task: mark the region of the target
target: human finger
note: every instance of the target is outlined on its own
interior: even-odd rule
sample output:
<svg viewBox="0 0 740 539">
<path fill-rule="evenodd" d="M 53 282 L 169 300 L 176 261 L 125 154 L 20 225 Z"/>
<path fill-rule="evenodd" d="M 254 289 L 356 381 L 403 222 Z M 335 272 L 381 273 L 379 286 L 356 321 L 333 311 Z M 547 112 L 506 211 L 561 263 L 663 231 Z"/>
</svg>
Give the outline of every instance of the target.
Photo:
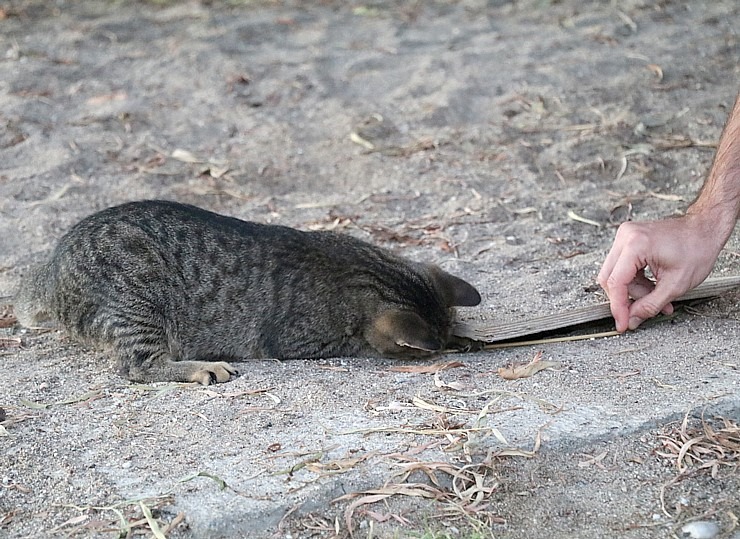
<svg viewBox="0 0 740 539">
<path fill-rule="evenodd" d="M 610 308 L 616 324 L 617 331 L 622 332 L 626 331 L 629 326 L 630 305 L 629 288 L 638 274 L 642 275 L 642 268 L 637 266 L 633 260 L 626 256 L 621 256 L 617 261 L 612 270 L 610 275 L 605 279 L 605 288 L 610 300 Z"/>
<path fill-rule="evenodd" d="M 631 299 L 638 299 L 647 295 L 653 291 L 655 287 L 655 282 L 646 277 L 644 271 L 639 271 L 628 287 L 628 292 Z"/>
<path fill-rule="evenodd" d="M 652 292 L 656 286 L 655 282 L 645 276 L 644 272 L 638 272 L 635 278 L 628 287 L 630 299 L 636 300 L 645 296 Z M 666 315 L 672 314 L 674 310 L 672 304 L 668 303 L 660 310 L 661 314 Z"/>
<path fill-rule="evenodd" d="M 673 307 L 670 303 L 677 295 L 674 287 L 666 286 L 659 283 L 655 287 L 652 292 L 634 301 L 629 308 L 629 318 L 628 325 L 629 329 L 634 330 L 645 320 L 667 310 L 667 314 L 673 313 Z"/>
<path fill-rule="evenodd" d="M 621 243 L 616 240 L 615 242 L 607 255 L 598 274 L 597 279 L 600 285 L 608 294 L 607 283 L 608 279 L 612 273 L 614 267 L 619 259 L 622 250 Z"/>
</svg>

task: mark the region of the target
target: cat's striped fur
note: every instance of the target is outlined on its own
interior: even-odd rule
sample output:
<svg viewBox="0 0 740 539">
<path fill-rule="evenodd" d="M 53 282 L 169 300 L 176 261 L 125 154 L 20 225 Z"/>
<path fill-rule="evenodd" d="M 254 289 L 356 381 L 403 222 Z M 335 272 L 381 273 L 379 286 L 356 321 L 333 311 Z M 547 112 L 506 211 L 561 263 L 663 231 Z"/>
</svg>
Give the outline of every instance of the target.
<svg viewBox="0 0 740 539">
<path fill-rule="evenodd" d="M 115 353 L 122 375 L 137 381 L 174 380 L 207 383 L 227 381 L 236 371 L 222 360 L 249 358 L 309 358 L 345 356 L 415 357 L 441 351 L 449 336 L 453 305 L 477 305 L 481 297 L 471 285 L 431 265 L 411 262 L 350 236 L 328 232 L 305 232 L 286 227 L 247 222 L 187 205 L 163 201 L 141 201 L 110 208 L 83 219 L 62 238 L 47 263 L 36 269 L 23 283 L 17 295 L 16 310 L 21 324 L 32 325 L 45 316 L 65 327 L 71 335 L 86 342 L 109 345 Z"/>
</svg>

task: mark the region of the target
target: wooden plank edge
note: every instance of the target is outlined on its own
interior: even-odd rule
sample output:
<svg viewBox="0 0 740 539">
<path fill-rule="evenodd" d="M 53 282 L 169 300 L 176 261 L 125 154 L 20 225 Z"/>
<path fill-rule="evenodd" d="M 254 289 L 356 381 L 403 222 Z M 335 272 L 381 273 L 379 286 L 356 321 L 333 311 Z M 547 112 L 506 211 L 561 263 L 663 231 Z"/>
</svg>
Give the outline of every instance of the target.
<svg viewBox="0 0 740 539">
<path fill-rule="evenodd" d="M 577 325 L 606 319 L 611 317 L 610 304 L 606 302 L 598 304 L 576 308 L 566 311 L 552 313 L 519 321 L 484 323 L 467 322 L 458 320 L 453 325 L 453 335 L 478 341 L 490 343 L 519 338 L 535 334 L 562 329 Z M 708 279 L 674 301 L 686 301 L 709 298 L 719 296 L 740 286 L 740 276 L 728 276 Z"/>
</svg>

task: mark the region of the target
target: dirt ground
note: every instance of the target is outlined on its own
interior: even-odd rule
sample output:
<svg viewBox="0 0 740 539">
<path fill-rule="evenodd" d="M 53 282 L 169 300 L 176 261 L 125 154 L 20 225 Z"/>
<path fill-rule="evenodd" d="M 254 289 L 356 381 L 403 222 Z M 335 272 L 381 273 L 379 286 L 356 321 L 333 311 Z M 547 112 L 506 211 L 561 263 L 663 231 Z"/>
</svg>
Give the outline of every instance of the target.
<svg viewBox="0 0 740 539">
<path fill-rule="evenodd" d="M 625 336 L 452 355 L 412 364 L 383 360 L 244 361 L 238 379 L 218 387 L 131 384 L 117 376 L 110 357 L 67 340 L 63 332 L 29 332 L 11 324 L 12 293 L 26 268 L 46 256 L 59 237 L 82 216 L 128 199 L 163 198 L 188 202 L 244 219 L 347 232 L 418 260 L 431 261 L 477 285 L 483 305 L 460 313 L 465 319 L 514 320 L 605 300 L 594 279 L 620 221 L 678 214 L 686 208 L 702 183 L 740 79 L 740 5 L 736 2 L 626 1 L 248 2 L 0 1 L 0 297 L 0 371 L 0 537 L 291 538 L 328 537 L 524 538 L 681 537 L 686 524 L 699 519 L 717 524 L 716 537 L 739 537 L 740 293 L 731 294 Z M 497 367 L 530 360 L 537 354 L 562 366 L 516 382 L 498 378 Z M 740 274 L 740 239 L 736 233 L 720 257 L 715 275 Z"/>
</svg>

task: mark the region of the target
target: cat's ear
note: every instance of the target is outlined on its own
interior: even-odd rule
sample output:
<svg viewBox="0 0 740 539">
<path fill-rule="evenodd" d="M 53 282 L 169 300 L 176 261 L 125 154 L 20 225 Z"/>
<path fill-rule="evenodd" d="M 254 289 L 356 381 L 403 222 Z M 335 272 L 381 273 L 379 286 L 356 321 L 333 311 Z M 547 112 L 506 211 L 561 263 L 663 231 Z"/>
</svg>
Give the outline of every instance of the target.
<svg viewBox="0 0 740 539">
<path fill-rule="evenodd" d="M 382 313 L 373 320 L 367 334 L 367 339 L 370 344 L 381 353 L 395 355 L 399 353 L 399 347 L 408 348 L 411 355 L 413 355 L 413 350 L 430 353 L 440 351 L 444 344 L 431 330 L 426 322 L 417 314 L 409 311 L 389 310 Z"/>
<path fill-rule="evenodd" d="M 441 293 L 445 300 L 448 306 L 477 306 L 481 301 L 481 297 L 478 291 L 471 285 L 465 281 L 448 273 L 433 265 L 429 265 L 430 272 L 437 288 Z"/>
</svg>

